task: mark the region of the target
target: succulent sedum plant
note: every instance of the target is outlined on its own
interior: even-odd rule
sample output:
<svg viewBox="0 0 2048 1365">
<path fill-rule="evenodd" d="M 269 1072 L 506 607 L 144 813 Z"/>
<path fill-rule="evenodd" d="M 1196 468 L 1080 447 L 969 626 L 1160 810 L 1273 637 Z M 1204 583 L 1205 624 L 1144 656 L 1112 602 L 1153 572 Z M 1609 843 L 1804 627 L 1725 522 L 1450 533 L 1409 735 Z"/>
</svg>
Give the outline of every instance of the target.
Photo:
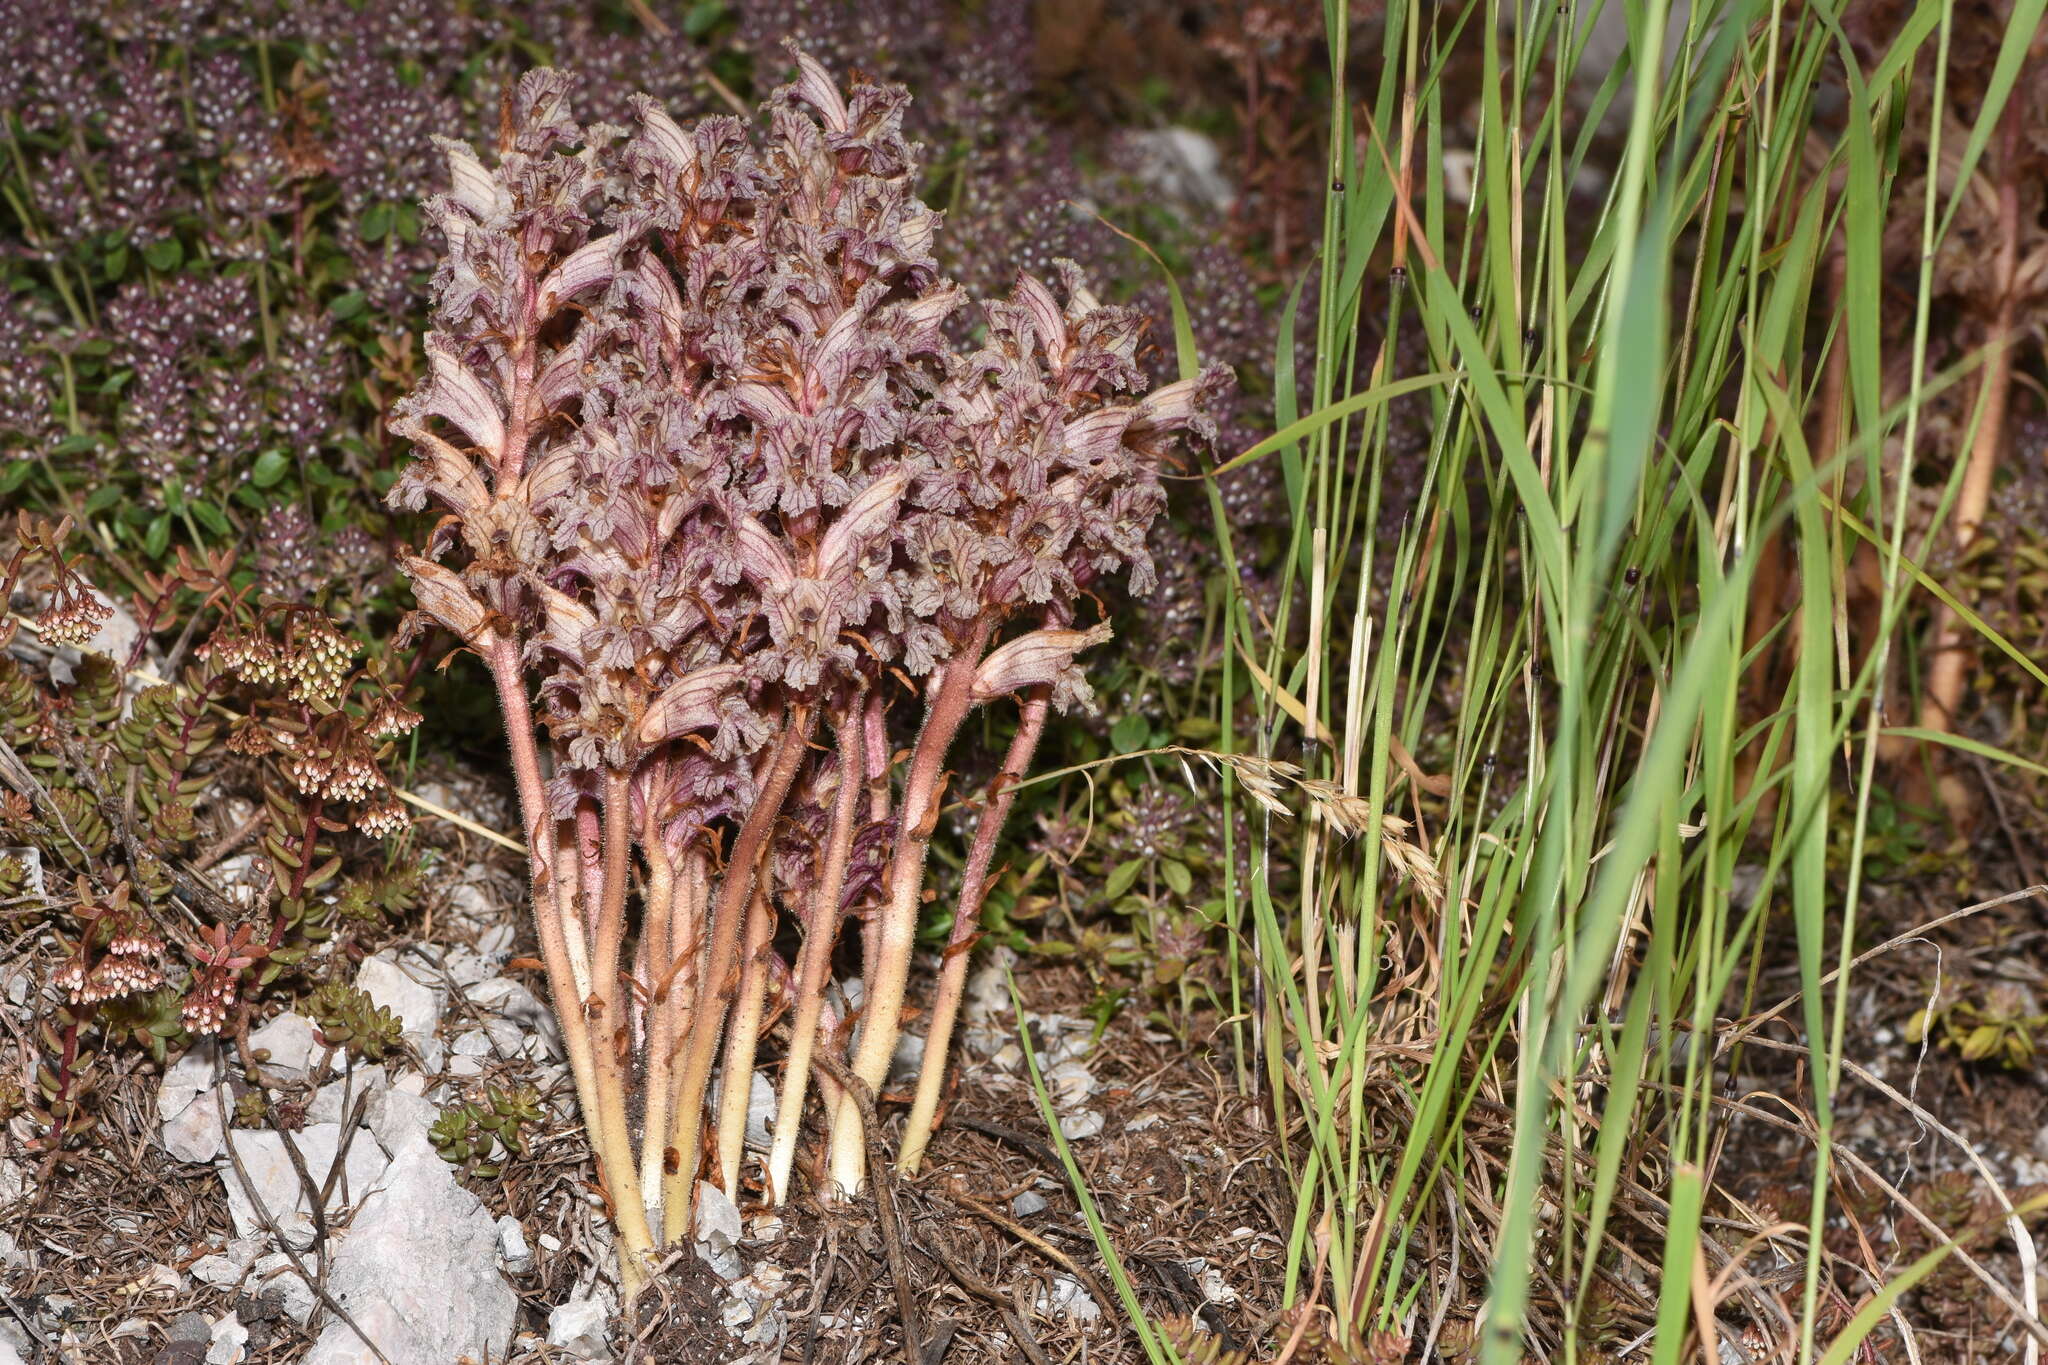
<svg viewBox="0 0 2048 1365">
<path fill-rule="evenodd" d="M 1222 370 L 1144 393 L 1138 314 L 1099 303 L 1067 265 L 1056 288 L 1028 276 L 979 311 L 978 345 L 953 346 L 946 326 L 967 303 L 933 263 L 940 218 L 912 195 L 918 152 L 900 133 L 905 91 L 865 84 L 844 95 L 819 65 L 798 53 L 799 79 L 769 99 L 763 140 L 732 117 L 680 126 L 642 97 L 631 129 L 575 123 L 564 75 L 530 72 L 508 100 L 494 166 L 460 143 L 443 143 L 454 185 L 427 208 L 448 243 L 435 280 L 428 378 L 393 417 L 419 456 L 391 494 L 399 506 L 445 511 L 420 555 L 402 559 L 424 618 L 457 634 L 490 668 L 503 709 L 526 827 L 539 938 L 584 1114 L 619 1224 L 625 1281 L 637 1284 L 647 1251 L 686 1232 L 699 1164 L 738 1196 L 750 1075 L 764 1030 L 787 1011 L 786 1060 L 766 1175 L 770 1198 L 787 1199 L 809 1095 L 817 1093 L 829 1132 L 828 1196 L 860 1189 L 868 1135 L 840 1076 L 879 1091 L 900 1033 L 932 839 L 958 734 L 979 707 L 1016 707 L 1014 739 L 979 808 L 899 1165 L 916 1167 L 938 1109 L 950 1032 L 1011 787 L 1028 768 L 1048 711 L 1088 700 L 1076 656 L 1110 634 L 1078 610 L 1092 587 L 1120 574 L 1140 593 L 1153 581 L 1145 536 L 1164 499 L 1157 470 L 1181 432 L 1206 429 Z M 859 993 L 835 978 L 840 928 L 859 920 Z M 802 929 L 793 964 L 774 951 L 783 916 Z M 714 1067 L 728 1080 L 709 1113 Z"/>
</svg>

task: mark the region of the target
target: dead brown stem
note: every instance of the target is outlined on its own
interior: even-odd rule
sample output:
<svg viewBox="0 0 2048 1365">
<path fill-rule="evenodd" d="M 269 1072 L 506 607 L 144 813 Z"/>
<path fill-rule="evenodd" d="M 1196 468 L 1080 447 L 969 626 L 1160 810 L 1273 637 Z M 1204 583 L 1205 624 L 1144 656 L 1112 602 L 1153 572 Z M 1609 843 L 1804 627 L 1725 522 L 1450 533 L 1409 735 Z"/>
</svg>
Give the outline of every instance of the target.
<svg viewBox="0 0 2048 1365">
<path fill-rule="evenodd" d="M 2023 89 L 2016 86 L 2003 116 L 2001 170 L 1998 197 L 1999 243 L 1996 274 L 2000 296 L 1986 343 L 1987 355 L 1980 391 L 1981 414 L 1951 520 L 1958 555 L 1974 541 L 1988 509 L 1989 496 L 2002 449 L 2013 374 L 2013 343 L 2017 329 L 2019 294 L 2017 283 L 2021 226 L 2019 187 L 2015 173 L 2026 105 Z M 1931 662 L 1920 715 L 1922 728 L 1946 732 L 1953 727 L 1974 657 L 1966 627 L 1946 603 L 1940 603 L 1929 632 Z M 1959 789 L 1944 783 L 1943 801 L 1953 811 L 1965 799 Z"/>
</svg>

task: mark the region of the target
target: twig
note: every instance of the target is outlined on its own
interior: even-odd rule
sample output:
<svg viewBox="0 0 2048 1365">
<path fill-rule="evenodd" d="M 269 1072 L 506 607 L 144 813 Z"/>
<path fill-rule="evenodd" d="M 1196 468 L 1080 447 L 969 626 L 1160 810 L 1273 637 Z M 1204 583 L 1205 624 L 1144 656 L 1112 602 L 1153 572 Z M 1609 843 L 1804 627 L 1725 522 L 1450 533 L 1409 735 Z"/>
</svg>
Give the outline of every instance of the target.
<svg viewBox="0 0 2048 1365">
<path fill-rule="evenodd" d="M 241 1186 L 264 1229 L 272 1235 L 297 1272 L 323 1305 L 351 1329 L 383 1365 L 395 1365 L 377 1344 L 326 1289 L 321 1279 L 308 1272 L 303 1259 L 291 1244 L 250 1178 L 232 1139 L 228 1113 L 221 1092 L 220 1076 L 216 1075 L 210 1087 L 222 1125 L 223 1142 Z"/>
<path fill-rule="evenodd" d="M 1942 1122 L 1922 1106 L 1855 1061 L 1845 1057 L 1840 1060 L 1844 1068 L 1914 1116 L 1916 1120 L 1949 1141 L 1977 1171 L 1991 1191 L 2003 1211 L 2021 1263 L 2024 1307 L 2007 1302 L 2036 1342 L 2048 1338 L 2048 1326 L 2041 1321 L 2036 1283 L 2038 1254 L 2029 1231 L 1991 1169 L 1971 1142 Z M 1812 1051 L 1804 1045 L 1760 1039 L 1755 1044 L 1768 1049 L 1786 1051 L 1812 1057 Z"/>
<path fill-rule="evenodd" d="M 1063 1165 L 1050 1147 L 1025 1133 L 955 1112 L 948 1116 L 948 1122 L 1011 1145 L 1027 1153 L 1052 1172 L 1063 1172 Z"/>
<path fill-rule="evenodd" d="M 1099 1303 L 1106 1305 L 1115 1302 L 1104 1290 L 1092 1274 L 1066 1253 L 1054 1246 L 1042 1236 L 955 1189 L 949 1196 L 955 1201 L 1023 1242 L 1075 1277 Z"/>
<path fill-rule="evenodd" d="M 960 1325 L 956 1319 L 947 1319 L 935 1326 L 931 1339 L 927 1342 L 919 1365 L 941 1365 L 945 1355 Z"/>
<path fill-rule="evenodd" d="M 904 1334 L 904 1354 L 907 1365 L 922 1365 L 922 1337 L 896 1217 L 894 1170 L 880 1159 L 878 1118 L 871 1088 L 827 1048 L 814 1053 L 814 1061 L 841 1085 L 860 1111 L 868 1165 L 886 1257 L 892 1279 Z"/>
<path fill-rule="evenodd" d="M 839 1229 L 836 1223 L 828 1223 L 823 1247 L 824 1273 L 816 1279 L 812 1301 L 807 1313 L 807 1323 L 802 1365 L 814 1365 L 819 1319 L 837 1266 Z"/>
<path fill-rule="evenodd" d="M 473 820 L 469 819 L 409 790 L 393 785 L 392 792 L 402 801 L 478 837 L 524 855 L 528 851 L 526 846 Z"/>
<path fill-rule="evenodd" d="M 1845 970 L 1853 970 L 1869 960 L 1923 936 L 1930 931 L 1983 911 L 2048 893 L 2048 884 L 2038 884 L 1995 898 L 1963 907 L 1901 933 L 1861 953 L 1844 968 L 1834 969 L 1822 976 L 1817 984 L 1823 988 L 1832 982 Z M 1795 991 L 1775 1005 L 1745 1020 L 1717 1040 L 1716 1048 L 1717 1057 L 1757 1032 L 1762 1026 L 1783 1013 L 1802 998 L 1803 992 Z"/>
<path fill-rule="evenodd" d="M 258 807 L 234 829 L 228 832 L 192 860 L 190 865 L 195 872 L 204 872 L 248 842 L 260 831 L 267 816 L 266 809 Z"/>
</svg>

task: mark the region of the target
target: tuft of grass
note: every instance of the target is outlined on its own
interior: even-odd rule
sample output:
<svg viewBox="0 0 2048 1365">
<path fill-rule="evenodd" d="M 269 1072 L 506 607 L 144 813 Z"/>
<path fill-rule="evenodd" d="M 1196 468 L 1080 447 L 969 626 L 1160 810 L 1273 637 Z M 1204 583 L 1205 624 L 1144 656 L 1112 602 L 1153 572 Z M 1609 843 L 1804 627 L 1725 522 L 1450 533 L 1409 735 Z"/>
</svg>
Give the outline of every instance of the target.
<svg viewBox="0 0 2048 1365">
<path fill-rule="evenodd" d="M 1280 461 L 1294 526 L 1271 619 L 1239 594 L 1238 549 L 1213 478 L 1211 504 L 1229 582 L 1216 749 L 1300 767 L 1301 820 L 1278 822 L 1226 763 L 1224 801 L 1247 806 L 1259 841 L 1249 886 L 1227 888 L 1240 1080 L 1264 1091 L 1296 1198 L 1286 1262 L 1288 1302 L 1344 1349 L 1470 1333 L 1481 1361 L 1589 1360 L 1633 1338 L 1658 1365 L 1711 1353 L 1740 1259 L 1709 1235 L 1740 1047 L 1721 1021 L 1753 1013 L 1766 935 L 1789 920 L 1800 973 L 1796 1018 L 1810 1051 L 1811 1207 L 1758 1237 L 1805 1261 L 1788 1349 L 1803 1362 L 1846 1360 L 1909 1283 L 1863 1285 L 1863 1311 L 1845 1315 L 1824 1241 L 1863 864 L 1882 747 L 1906 738 L 1970 741 L 1886 728 L 1895 637 L 1920 588 L 1928 529 L 1909 515 L 1927 402 L 1977 362 L 1937 375 L 1927 361 L 1931 264 L 1957 203 L 1899 173 L 1908 82 L 1931 79 L 1942 111 L 1957 5 L 1921 3 L 1866 61 L 1830 3 L 1630 1 L 1624 54 L 1606 72 L 1580 69 L 1598 5 L 1387 5 L 1377 52 L 1354 52 L 1347 4 L 1326 0 L 1330 143 L 1320 259 L 1278 321 L 1274 434 L 1228 462 Z M 1903 222 L 1920 240 L 1916 317 L 1906 355 L 1886 353 L 1883 234 Z M 2016 4 L 1987 97 L 1964 124 L 1966 162 L 1985 151 L 2043 7 Z M 1410 516 L 1387 523 L 1392 422 L 1426 404 L 1429 449 Z M 1476 45 L 1481 72 L 1469 203 L 1444 171 L 1460 133 L 1446 74 Z M 1830 806 L 1850 811 L 1846 881 L 1830 874 Z M 1796 576 L 1796 607 L 1781 615 L 1761 580 L 1780 567 Z M 1397 343 L 1420 332 L 1428 369 L 1397 373 Z M 1875 597 L 1852 596 L 1852 561 L 1877 556 Z M 1294 352 L 1295 309 L 1314 309 L 1313 354 Z M 1190 365 L 1193 340 L 1175 287 L 1176 340 Z M 1268 873 L 1277 859 L 1297 870 L 1283 904 Z M 1484 1268 L 1475 1293 L 1449 1267 Z"/>
</svg>

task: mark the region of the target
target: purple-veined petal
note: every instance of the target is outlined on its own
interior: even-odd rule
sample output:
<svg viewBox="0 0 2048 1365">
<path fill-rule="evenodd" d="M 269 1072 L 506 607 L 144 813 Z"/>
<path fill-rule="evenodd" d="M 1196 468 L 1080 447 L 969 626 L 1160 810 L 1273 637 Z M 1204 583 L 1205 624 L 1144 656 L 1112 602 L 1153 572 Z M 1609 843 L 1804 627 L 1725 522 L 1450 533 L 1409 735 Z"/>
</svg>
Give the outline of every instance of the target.
<svg viewBox="0 0 2048 1365">
<path fill-rule="evenodd" d="M 638 737 L 643 744 L 658 744 L 690 731 L 718 725 L 721 720 L 720 702 L 744 680 L 745 668 L 736 664 L 714 664 L 694 671 L 664 689 L 644 713 L 638 731 Z"/>
<path fill-rule="evenodd" d="M 551 446 L 529 465 L 523 480 L 521 495 L 529 504 L 538 507 L 574 488 L 581 478 L 575 447 L 565 443 Z"/>
<path fill-rule="evenodd" d="M 433 491 L 450 510 L 465 516 L 490 502 L 490 493 L 472 462 L 456 448 L 411 418 L 398 418 L 391 423 L 390 431 L 414 442 L 420 460 L 428 466 L 428 480 Z"/>
<path fill-rule="evenodd" d="M 592 346 L 579 331 L 541 370 L 535 381 L 534 394 L 544 408 L 555 408 L 580 392 L 586 378 L 586 367 L 590 366 Z"/>
<path fill-rule="evenodd" d="M 608 283 L 617 272 L 619 252 L 623 239 L 612 234 L 589 242 L 569 255 L 543 280 L 540 291 L 540 306 L 543 314 L 551 313 L 563 302 L 584 290 Z"/>
<path fill-rule="evenodd" d="M 688 136 L 658 102 L 644 95 L 635 97 L 634 105 L 642 120 L 643 135 L 651 147 L 678 168 L 686 168 L 695 163 L 694 149 Z"/>
<path fill-rule="evenodd" d="M 935 288 L 922 296 L 893 305 L 893 316 L 901 321 L 907 329 L 918 331 L 936 327 L 946 321 L 958 307 L 964 295 L 957 286 L 949 285 Z"/>
<path fill-rule="evenodd" d="M 1067 332 L 1062 312 L 1050 289 L 1034 276 L 1020 272 L 1015 289 L 1015 299 L 1028 310 L 1047 356 L 1056 366 L 1063 360 L 1067 347 Z"/>
<path fill-rule="evenodd" d="M 499 207 L 502 189 L 466 143 L 436 136 L 433 141 L 446 158 L 451 178 L 450 198 L 470 210 L 479 220 L 488 220 Z"/>
<path fill-rule="evenodd" d="M 1083 630 L 1048 628 L 1032 631 L 1006 643 L 983 659 L 976 672 L 971 695 L 979 703 L 1029 687 L 1054 683 L 1072 666 L 1075 655 L 1082 649 L 1107 641 L 1113 633 L 1106 622 Z"/>
<path fill-rule="evenodd" d="M 819 63 L 792 45 L 792 53 L 800 71 L 794 87 L 797 96 L 815 108 L 826 128 L 832 132 L 847 132 L 850 122 L 848 108 L 835 82 Z"/>
<path fill-rule="evenodd" d="M 498 403 L 480 378 L 462 361 L 450 342 L 430 332 L 425 343 L 430 369 L 430 380 L 424 394 L 427 400 L 424 410 L 447 419 L 494 459 L 502 450 L 504 437 L 503 417 Z"/>
<path fill-rule="evenodd" d="M 732 519 L 741 571 L 763 588 L 781 591 L 796 577 L 794 566 L 778 541 L 756 518 L 739 512 Z"/>
<path fill-rule="evenodd" d="M 766 422 L 776 419 L 797 415 L 798 410 L 786 390 L 779 385 L 748 381 L 735 386 L 732 395 L 733 405 L 741 413 L 755 422 Z"/>
<path fill-rule="evenodd" d="M 907 472 L 900 467 L 879 477 L 849 503 L 823 537 L 819 551 L 818 577 L 831 582 L 850 571 L 868 541 L 888 530 L 894 523 L 908 478 Z"/>
<path fill-rule="evenodd" d="M 543 582 L 536 582 L 531 585 L 540 597 L 545 611 L 545 623 L 541 638 L 547 645 L 572 658 L 579 657 L 582 651 L 584 633 L 598 626 L 598 618 L 592 610 L 574 598 Z"/>
<path fill-rule="evenodd" d="M 1141 426 L 1177 430 L 1192 428 L 1202 432 L 1212 423 L 1211 409 L 1233 378 L 1227 367 L 1213 364 L 1194 377 L 1177 381 L 1154 390 L 1138 401 L 1136 423 Z"/>
<path fill-rule="evenodd" d="M 483 629 L 488 613 L 455 571 L 418 556 L 400 555 L 399 566 L 411 581 L 415 598 L 423 612 L 469 642 L 473 642 Z"/>
<path fill-rule="evenodd" d="M 1113 454 L 1122 441 L 1125 432 L 1138 414 L 1136 409 L 1126 406 L 1099 408 L 1063 425 L 1062 435 L 1068 459 L 1074 465 L 1091 465 Z"/>
</svg>

